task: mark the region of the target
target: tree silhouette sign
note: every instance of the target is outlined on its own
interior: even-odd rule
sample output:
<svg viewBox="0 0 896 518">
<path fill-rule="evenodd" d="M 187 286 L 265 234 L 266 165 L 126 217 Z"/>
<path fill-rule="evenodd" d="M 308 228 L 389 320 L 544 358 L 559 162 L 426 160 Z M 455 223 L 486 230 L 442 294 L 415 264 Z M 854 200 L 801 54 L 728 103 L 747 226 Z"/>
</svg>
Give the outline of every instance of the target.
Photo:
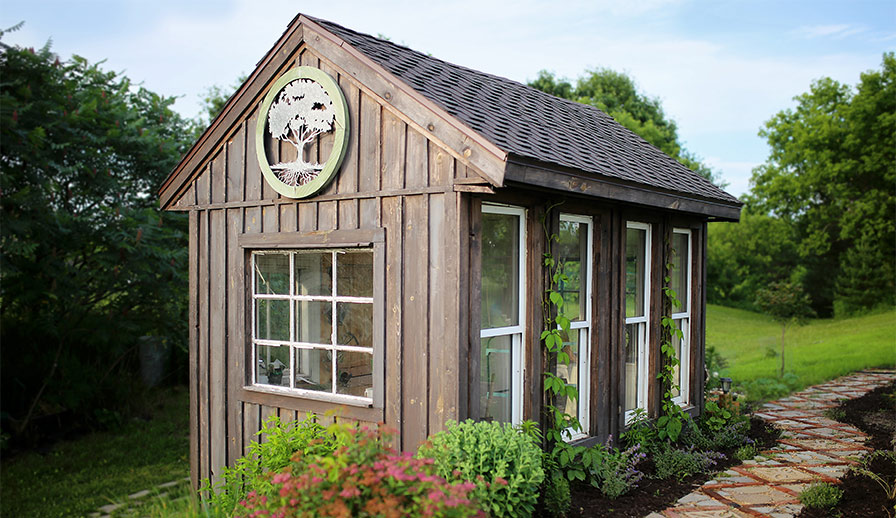
<svg viewBox="0 0 896 518">
<path fill-rule="evenodd" d="M 348 108 L 341 90 L 333 78 L 319 69 L 303 66 L 289 70 L 275 82 L 266 96 L 262 105 L 256 128 L 256 152 L 259 164 L 266 180 L 278 193 L 291 198 L 303 198 L 316 194 L 331 181 L 342 162 L 348 144 Z M 270 140 L 288 142 L 295 150 L 295 160 L 270 164 L 266 150 L 266 143 Z M 334 142 L 329 155 L 323 163 L 319 163 L 312 157 L 306 157 L 306 148 L 321 136 L 334 132 Z"/>
</svg>

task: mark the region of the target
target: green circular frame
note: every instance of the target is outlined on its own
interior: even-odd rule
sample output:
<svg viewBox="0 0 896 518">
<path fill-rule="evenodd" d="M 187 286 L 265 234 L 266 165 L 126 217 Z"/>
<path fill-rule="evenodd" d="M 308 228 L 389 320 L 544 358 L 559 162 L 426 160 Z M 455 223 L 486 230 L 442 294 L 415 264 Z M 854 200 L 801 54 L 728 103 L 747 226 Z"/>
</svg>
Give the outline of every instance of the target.
<svg viewBox="0 0 896 518">
<path fill-rule="evenodd" d="M 300 66 L 285 72 L 273 85 L 264 99 L 256 125 L 255 142 L 258 162 L 266 181 L 276 191 L 282 195 L 291 198 L 306 198 L 319 192 L 333 179 L 345 156 L 348 144 L 349 120 L 348 107 L 341 89 L 331 76 L 319 69 L 305 66 Z M 334 104 L 335 118 L 334 122 L 335 138 L 332 150 L 322 170 L 312 181 L 300 186 L 289 186 L 276 177 L 268 162 L 265 150 L 265 132 L 269 110 L 278 93 L 289 83 L 297 79 L 311 79 L 322 86 Z"/>
</svg>

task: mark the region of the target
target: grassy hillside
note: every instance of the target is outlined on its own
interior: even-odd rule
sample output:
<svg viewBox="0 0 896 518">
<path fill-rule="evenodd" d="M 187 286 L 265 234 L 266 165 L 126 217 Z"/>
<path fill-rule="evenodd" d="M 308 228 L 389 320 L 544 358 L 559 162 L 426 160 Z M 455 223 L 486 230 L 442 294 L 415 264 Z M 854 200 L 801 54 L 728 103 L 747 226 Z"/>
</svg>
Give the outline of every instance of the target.
<svg viewBox="0 0 896 518">
<path fill-rule="evenodd" d="M 895 367 L 896 363 L 896 310 L 892 310 L 846 319 L 811 320 L 805 326 L 788 326 L 785 337 L 785 370 L 794 374 L 797 379 L 791 378 L 791 388 L 797 389 L 828 380 L 853 371 L 871 367 Z M 777 378 L 780 366 L 780 348 L 781 326 L 765 315 L 710 304 L 707 309 L 707 346 L 713 346 L 727 360 L 728 366 L 719 373 L 730 376 L 736 384 L 763 378 Z"/>
</svg>

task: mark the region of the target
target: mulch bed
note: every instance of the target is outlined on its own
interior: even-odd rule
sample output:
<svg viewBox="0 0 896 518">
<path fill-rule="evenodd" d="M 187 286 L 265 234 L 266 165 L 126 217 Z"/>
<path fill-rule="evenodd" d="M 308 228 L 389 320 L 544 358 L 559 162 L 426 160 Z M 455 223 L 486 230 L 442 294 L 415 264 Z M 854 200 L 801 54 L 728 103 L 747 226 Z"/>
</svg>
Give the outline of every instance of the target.
<svg viewBox="0 0 896 518">
<path fill-rule="evenodd" d="M 572 500 L 568 517 L 642 518 L 652 512 L 660 511 L 674 504 L 677 500 L 693 491 L 707 481 L 712 479 L 711 475 L 699 474 L 679 481 L 675 478 L 659 480 L 652 478 L 654 467 L 650 458 L 641 462 L 637 468 L 646 474 L 637 488 L 614 500 L 604 497 L 599 490 L 588 485 L 579 485 L 572 488 Z M 768 449 L 775 445 L 779 432 L 769 427 L 761 418 L 751 417 L 751 427 L 750 436 L 756 443 L 758 449 Z M 719 461 L 715 467 L 721 472 L 742 462 L 733 457 L 737 448 L 723 451 L 726 460 Z"/>
<path fill-rule="evenodd" d="M 895 382 L 887 386 L 880 387 L 859 398 L 842 402 L 838 408 L 844 413 L 846 417 L 839 417 L 840 421 L 855 426 L 870 436 L 866 445 L 876 450 L 894 449 L 892 441 L 896 435 L 896 401 L 893 396 L 896 386 Z M 804 508 L 798 518 L 860 517 L 864 518 L 893 516 L 895 500 L 887 500 L 883 488 L 871 478 L 854 473 L 848 473 L 842 480 L 840 486 L 844 493 L 839 504 L 833 509 L 824 510 Z M 892 486 L 896 481 L 896 463 L 879 457 L 870 466 L 872 471 L 887 478 Z"/>
</svg>

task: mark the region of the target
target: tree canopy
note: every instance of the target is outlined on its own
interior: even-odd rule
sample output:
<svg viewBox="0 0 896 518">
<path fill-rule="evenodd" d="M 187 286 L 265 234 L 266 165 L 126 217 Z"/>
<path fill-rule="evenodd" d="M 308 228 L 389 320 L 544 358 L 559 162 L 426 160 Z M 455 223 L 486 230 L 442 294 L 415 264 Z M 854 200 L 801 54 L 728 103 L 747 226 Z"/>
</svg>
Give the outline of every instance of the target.
<svg viewBox="0 0 896 518">
<path fill-rule="evenodd" d="M 77 56 L 62 62 L 47 46 L 39 50 L 6 47 L 0 54 L 0 212 L 0 275 L 3 413 L 21 433 L 34 416 L 67 412 L 115 407 L 116 399 L 126 398 L 130 384 L 121 380 L 133 373 L 137 337 L 148 333 L 184 346 L 187 274 L 185 217 L 159 211 L 156 190 L 189 145 L 192 134 L 190 123 L 171 111 L 172 98 L 164 98 Z"/>
<path fill-rule="evenodd" d="M 722 185 L 720 175 L 713 171 L 682 145 L 678 136 L 676 123 L 666 117 L 659 99 L 648 97 L 639 91 L 633 79 L 627 75 L 607 68 L 599 68 L 588 72 L 576 80 L 575 86 L 565 79 L 559 79 L 549 72 L 542 69 L 534 81 L 528 82 L 530 86 L 555 96 L 594 106 L 611 116 L 618 122 L 654 146 L 716 184 Z"/>
</svg>

